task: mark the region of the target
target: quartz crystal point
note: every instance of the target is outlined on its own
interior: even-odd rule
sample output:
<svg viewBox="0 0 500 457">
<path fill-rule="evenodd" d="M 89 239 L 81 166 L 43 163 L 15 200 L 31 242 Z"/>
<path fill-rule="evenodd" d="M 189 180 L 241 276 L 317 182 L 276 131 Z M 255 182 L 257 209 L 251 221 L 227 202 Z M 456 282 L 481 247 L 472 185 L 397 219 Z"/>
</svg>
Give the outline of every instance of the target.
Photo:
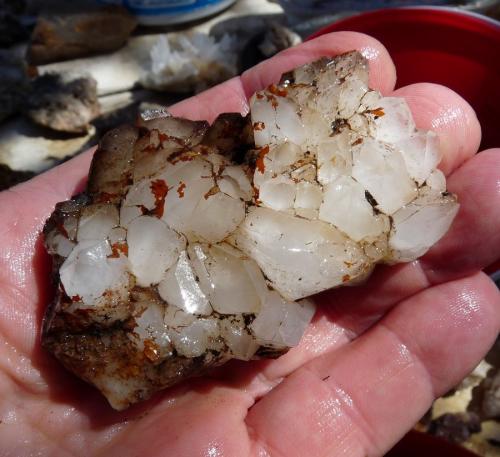
<svg viewBox="0 0 500 457">
<path fill-rule="evenodd" d="M 172 117 L 163 111 L 150 113 L 135 126 L 123 126 L 106 134 L 95 154 L 86 192 L 58 205 L 45 227 L 45 243 L 53 259 L 57 296 L 46 312 L 42 342 L 66 367 L 101 390 L 114 408 L 121 409 L 150 396 L 155 392 L 234 358 L 244 360 L 279 356 L 299 341 L 315 310 L 312 304 L 303 298 L 330 288 L 355 283 L 366 277 L 376 263 L 408 262 L 422 255 L 447 231 L 459 207 L 455 197 L 446 192 L 444 175 L 436 168 L 441 158 L 435 133 L 417 130 L 406 102 L 398 98 L 384 97 L 368 88 L 368 62 L 356 51 L 331 59 L 326 58 L 298 68 L 250 99 L 250 115 L 223 114 L 212 124 Z"/>
</svg>

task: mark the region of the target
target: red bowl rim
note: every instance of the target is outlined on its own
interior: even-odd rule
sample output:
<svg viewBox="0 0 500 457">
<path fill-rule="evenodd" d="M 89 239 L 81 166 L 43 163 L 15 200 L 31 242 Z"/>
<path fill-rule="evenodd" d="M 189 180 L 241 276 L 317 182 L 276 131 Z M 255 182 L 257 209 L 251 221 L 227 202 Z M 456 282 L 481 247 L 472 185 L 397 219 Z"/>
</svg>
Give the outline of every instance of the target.
<svg viewBox="0 0 500 457">
<path fill-rule="evenodd" d="M 425 22 L 432 22 L 443 19 L 444 17 L 457 16 L 463 16 L 467 21 L 469 25 L 481 26 L 481 32 L 486 33 L 492 38 L 500 41 L 500 21 L 484 15 L 474 12 L 446 6 L 409 6 L 407 7 L 384 8 L 368 11 L 360 12 L 350 16 L 341 19 L 323 27 L 306 38 L 309 40 L 330 32 L 342 30 L 344 24 L 348 26 L 351 22 L 355 22 L 358 17 L 368 18 L 391 15 L 395 13 L 399 15 L 409 16 L 409 15 L 423 11 L 432 11 L 435 15 L 425 17 Z"/>
</svg>

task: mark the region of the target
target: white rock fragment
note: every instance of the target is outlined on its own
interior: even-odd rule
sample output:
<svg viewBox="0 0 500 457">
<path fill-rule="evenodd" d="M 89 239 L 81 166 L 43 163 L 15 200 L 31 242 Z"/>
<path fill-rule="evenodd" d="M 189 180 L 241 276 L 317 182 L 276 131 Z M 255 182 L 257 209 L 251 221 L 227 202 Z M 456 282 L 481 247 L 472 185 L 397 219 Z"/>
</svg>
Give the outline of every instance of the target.
<svg viewBox="0 0 500 457">
<path fill-rule="evenodd" d="M 225 244 L 220 247 L 196 244 L 189 248 L 190 257 L 193 261 L 193 265 L 199 279 L 201 288 L 209 297 L 214 310 L 221 314 L 255 313 L 259 311 L 261 304 L 257 293 L 246 270 L 244 257 L 242 253 Z"/>
<path fill-rule="evenodd" d="M 323 193 L 320 185 L 313 183 L 301 181 L 296 186 L 296 194 L 294 204 L 295 211 L 297 215 L 313 219 L 317 218 L 319 209 L 323 199 Z"/>
<path fill-rule="evenodd" d="M 426 185 L 431 189 L 435 191 L 442 192 L 446 191 L 446 176 L 438 169 L 434 169 L 427 178 Z"/>
<path fill-rule="evenodd" d="M 383 97 L 378 100 L 377 107 L 377 111 L 381 112 L 380 116 L 375 115 L 374 126 L 374 136 L 376 140 L 386 143 L 396 143 L 407 139 L 415 133 L 416 129 L 411 112 L 405 100 L 401 98 L 391 97 Z"/>
<path fill-rule="evenodd" d="M 290 179 L 281 175 L 274 178 L 269 179 L 262 183 L 260 187 L 259 198 L 262 203 L 262 205 L 278 211 L 284 211 L 292 208 L 294 204 L 296 193 L 296 184 Z"/>
<path fill-rule="evenodd" d="M 218 181 L 220 190 L 226 193 L 234 198 L 238 197 L 246 201 L 250 201 L 253 196 L 253 192 L 252 185 L 245 172 L 240 166 L 226 166 L 222 173 L 222 178 Z M 233 193 L 229 192 L 227 188 L 230 185 Z M 225 189 L 224 181 L 228 183 Z"/>
<path fill-rule="evenodd" d="M 190 222 L 189 231 L 206 241 L 214 243 L 221 241 L 236 229 L 245 216 L 245 205 L 243 201 L 238 198 L 233 197 L 221 191 L 218 186 L 214 186 L 211 191 L 204 195 L 199 201 Z"/>
<path fill-rule="evenodd" d="M 108 236 L 109 243 L 112 245 L 116 243 L 126 243 L 127 231 L 125 228 L 121 227 L 115 227 L 109 231 Z"/>
<path fill-rule="evenodd" d="M 395 144 L 402 154 L 410 177 L 416 181 L 419 186 L 423 184 L 433 170 L 435 170 L 441 159 L 441 154 L 439 150 L 439 140 L 436 134 L 431 131 L 426 132 L 422 131 L 418 131 L 410 137 L 399 141 Z"/>
<path fill-rule="evenodd" d="M 141 351 L 148 347 L 160 357 L 160 354 L 164 356 L 170 354 L 171 341 L 168 332 L 168 328 L 164 322 L 165 309 L 157 303 L 150 303 L 148 307 L 141 311 L 139 316 L 134 317 L 136 325 L 130 335 L 133 340 L 138 346 Z"/>
<path fill-rule="evenodd" d="M 170 331 L 169 335 L 178 353 L 183 356 L 191 358 L 200 356 L 211 347 L 218 345 L 214 342 L 219 336 L 218 321 L 213 318 L 199 318 L 189 325 L 185 327 L 179 327 Z"/>
<path fill-rule="evenodd" d="M 46 238 L 47 251 L 54 256 L 56 254 L 63 257 L 68 257 L 73 250 L 76 244 L 74 241 L 72 241 L 62 234 L 58 232 L 51 232 Z"/>
<path fill-rule="evenodd" d="M 352 165 L 352 151 L 350 145 L 350 136 L 349 131 L 345 130 L 340 133 L 318 144 L 317 150 L 318 174 L 318 182 L 324 185 L 332 181 L 341 175 L 351 175 Z"/>
<path fill-rule="evenodd" d="M 250 360 L 258 349 L 260 344 L 255 339 L 251 331 L 247 330 L 243 317 L 238 316 L 224 319 L 220 321 L 220 329 L 221 335 L 224 339 L 233 357 L 242 360 Z"/>
<path fill-rule="evenodd" d="M 251 117 L 254 128 L 254 137 L 256 146 L 277 145 L 288 141 L 300 145 L 305 140 L 306 134 L 304 126 L 298 113 L 298 108 L 295 103 L 287 98 L 265 92 L 264 95 L 258 94 L 253 97 L 250 102 L 252 104 Z"/>
<path fill-rule="evenodd" d="M 131 188 L 128 192 L 123 202 L 123 207 L 133 207 L 142 206 L 148 210 L 152 210 L 155 206 L 155 196 L 152 189 L 152 180 L 148 179 L 143 179 L 133 186 Z"/>
<path fill-rule="evenodd" d="M 201 32 L 193 32 L 188 34 L 178 34 L 160 35 L 150 50 L 150 58 L 141 78 L 141 83 L 146 87 L 159 90 L 166 90 L 184 92 L 191 90 L 199 91 L 230 78 L 237 73 L 237 63 L 236 40 L 232 35 L 225 35 L 218 41 L 213 37 Z"/>
<path fill-rule="evenodd" d="M 123 205 L 120 209 L 120 224 L 122 228 L 127 228 L 132 221 L 139 216 L 144 215 L 142 209 L 138 206 L 129 206 Z"/>
</svg>

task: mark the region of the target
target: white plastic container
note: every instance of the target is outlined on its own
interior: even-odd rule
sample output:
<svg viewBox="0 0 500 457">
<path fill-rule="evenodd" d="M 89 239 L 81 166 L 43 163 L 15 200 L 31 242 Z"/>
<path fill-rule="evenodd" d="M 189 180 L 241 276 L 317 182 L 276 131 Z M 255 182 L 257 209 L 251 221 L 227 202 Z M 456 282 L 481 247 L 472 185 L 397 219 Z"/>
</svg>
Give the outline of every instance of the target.
<svg viewBox="0 0 500 457">
<path fill-rule="evenodd" d="M 216 13 L 228 7 L 236 2 L 236 0 L 101 0 L 102 3 L 122 5 L 135 15 L 140 24 L 153 26 L 158 25 L 178 24 L 197 20 Z"/>
</svg>

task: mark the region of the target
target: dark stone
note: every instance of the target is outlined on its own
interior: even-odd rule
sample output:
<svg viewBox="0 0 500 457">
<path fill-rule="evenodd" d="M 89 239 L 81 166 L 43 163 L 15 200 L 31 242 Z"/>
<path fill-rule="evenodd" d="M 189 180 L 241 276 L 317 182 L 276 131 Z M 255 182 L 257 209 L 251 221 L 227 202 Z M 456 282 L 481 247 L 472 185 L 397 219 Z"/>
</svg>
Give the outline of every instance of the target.
<svg viewBox="0 0 500 457">
<path fill-rule="evenodd" d="M 91 121 L 99 115 L 100 109 L 97 94 L 97 83 L 92 77 L 79 77 L 75 79 L 69 79 L 57 74 L 45 74 L 33 80 L 31 91 L 27 101 L 26 110 L 28 116 L 38 124 L 58 131 L 72 133 L 87 133 Z"/>
<path fill-rule="evenodd" d="M 494 368 L 489 371 L 486 378 L 477 386 L 472 390 L 472 399 L 468 408 L 468 410 L 475 412 L 480 416 L 482 420 L 500 419 L 500 369 Z"/>
<path fill-rule="evenodd" d="M 24 60 L 21 54 L 15 49 L 0 49 L 0 122 L 17 113 L 23 104 L 29 88 L 29 81 Z M 15 38 L 13 31 L 8 29 L 8 20 L 5 22 L 4 7 L 1 0 L 0 1 L 0 48 L 6 45 L 13 44 L 9 41 Z"/>
<path fill-rule="evenodd" d="M 15 15 L 5 12 L 0 9 L 0 47 L 8 47 L 20 42 L 27 40 L 29 36 L 28 32 Z"/>
<path fill-rule="evenodd" d="M 123 47 L 136 25 L 136 20 L 122 7 L 105 7 L 94 11 L 78 13 L 69 13 L 61 15 L 46 15 L 39 17 L 31 38 L 31 42 L 27 54 L 28 61 L 34 65 L 39 65 L 59 61 L 67 60 L 94 54 L 111 52 Z"/>
<path fill-rule="evenodd" d="M 4 164 L 0 164 L 0 191 L 7 189 L 15 185 L 25 181 L 29 179 L 34 176 L 34 172 L 24 171 L 19 171 L 13 170 L 8 166 Z"/>
<path fill-rule="evenodd" d="M 481 431 L 481 423 L 477 414 L 473 413 L 446 413 L 430 422 L 428 432 L 433 435 L 444 438 L 449 441 L 457 444 L 465 441 L 469 438 L 471 434 Z"/>
<path fill-rule="evenodd" d="M 5 77 L 1 74 L 0 79 L 0 122 L 1 122 L 7 119 L 11 116 L 19 112 L 26 98 L 29 88 L 27 81 L 20 79 Z M 2 71 L 1 66 L 0 71 Z"/>
<path fill-rule="evenodd" d="M 19 15 L 25 11 L 26 5 L 24 0 L 0 0 L 0 48 L 9 47 L 19 42 L 27 40 L 29 38 L 29 34 L 27 30 L 20 20 Z"/>
<path fill-rule="evenodd" d="M 254 66 L 260 62 L 271 57 L 281 51 L 290 47 L 298 44 L 302 41 L 299 35 L 298 35 L 290 29 L 278 23 L 272 23 L 263 30 L 258 31 L 253 37 L 251 37 L 241 51 L 239 61 L 239 71 L 242 72 Z"/>
</svg>

